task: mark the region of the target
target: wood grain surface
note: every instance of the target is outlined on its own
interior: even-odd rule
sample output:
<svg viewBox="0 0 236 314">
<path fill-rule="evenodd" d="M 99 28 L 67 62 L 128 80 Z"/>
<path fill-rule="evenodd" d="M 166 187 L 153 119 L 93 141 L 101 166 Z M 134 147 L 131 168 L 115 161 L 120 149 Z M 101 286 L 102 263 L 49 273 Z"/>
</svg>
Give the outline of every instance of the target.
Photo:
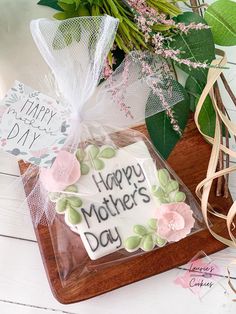
<svg viewBox="0 0 236 314">
<path fill-rule="evenodd" d="M 160 249 L 124 260 L 120 261 L 118 256 L 116 262 L 112 264 L 104 260 L 104 263 L 89 260 L 78 235 L 72 233 L 68 227 L 64 224 L 61 216 L 56 218 L 50 227 L 41 225 L 34 229 L 35 231 L 44 265 L 51 288 L 54 295 L 59 302 L 66 304 L 81 301 L 117 288 L 162 272 L 186 263 L 199 251 L 204 250 L 208 255 L 224 248 L 224 245 L 213 238 L 206 229 L 195 233 L 176 243 L 170 244 Z M 193 193 L 197 184 L 204 178 L 206 171 L 210 154 L 211 148 L 203 139 L 196 128 L 191 117 L 183 137 L 176 146 L 168 160 L 170 166 L 174 169 L 177 174 Z M 212 206 L 222 212 L 226 211 L 232 203 L 231 198 L 225 199 L 221 197 L 216 197 L 214 192 L 215 184 L 213 186 L 210 201 Z M 224 224 L 213 217 L 212 222 L 214 230 L 219 233 L 226 236 L 227 232 Z M 25 187 L 27 195 L 31 191 L 33 183 L 33 177 Z M 148 134 L 144 125 L 136 128 L 146 135 Z M 26 164 L 20 162 L 21 173 L 24 173 L 27 168 Z M 57 238 L 58 230 L 60 230 L 59 234 L 63 234 L 63 238 Z M 62 254 L 56 254 L 59 250 L 65 254 L 64 259 Z M 64 267 L 71 270 L 63 272 Z M 72 255 L 68 262 L 68 254 Z M 119 255 L 122 259 L 122 253 L 117 253 Z M 60 278 L 64 278 L 63 285 Z M 33 204 L 36 209 L 38 204 Z"/>
</svg>

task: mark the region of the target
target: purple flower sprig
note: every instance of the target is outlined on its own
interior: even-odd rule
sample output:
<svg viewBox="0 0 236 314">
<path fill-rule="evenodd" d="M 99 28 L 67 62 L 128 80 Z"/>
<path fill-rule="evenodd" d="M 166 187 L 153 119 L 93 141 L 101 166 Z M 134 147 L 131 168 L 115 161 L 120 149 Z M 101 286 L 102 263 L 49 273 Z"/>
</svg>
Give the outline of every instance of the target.
<svg viewBox="0 0 236 314">
<path fill-rule="evenodd" d="M 173 49 L 168 47 L 168 45 L 173 39 L 169 36 L 164 36 L 163 33 L 154 31 L 156 25 L 165 25 L 169 27 L 173 32 L 180 32 L 186 34 L 191 30 L 202 30 L 210 28 L 208 25 L 201 23 L 191 23 L 187 25 L 183 23 L 176 23 L 172 18 L 168 17 L 163 13 L 159 13 L 153 8 L 148 6 L 146 0 L 128 0 L 128 2 L 133 11 L 134 17 L 135 15 L 135 20 L 139 28 L 144 35 L 145 42 L 152 47 L 154 52 L 159 55 L 165 58 L 168 58 L 180 64 L 183 64 L 194 69 L 199 68 L 206 68 L 210 66 L 205 62 L 196 62 L 189 59 L 183 59 L 180 57 L 181 51 L 178 49 Z"/>
</svg>

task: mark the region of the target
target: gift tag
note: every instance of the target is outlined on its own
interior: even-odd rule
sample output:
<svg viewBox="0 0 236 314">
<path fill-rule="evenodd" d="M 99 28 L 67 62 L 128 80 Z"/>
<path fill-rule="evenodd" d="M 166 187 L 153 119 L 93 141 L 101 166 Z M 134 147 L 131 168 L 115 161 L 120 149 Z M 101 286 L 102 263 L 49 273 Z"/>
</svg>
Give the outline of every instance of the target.
<svg viewBox="0 0 236 314">
<path fill-rule="evenodd" d="M 90 258 L 94 260 L 123 248 L 130 252 L 140 249 L 144 251 L 150 251 L 156 246 L 163 246 L 169 241 L 176 241 L 188 235 L 195 224 L 190 207 L 185 203 L 186 194 L 180 191 L 178 181 L 173 180 L 166 169 L 157 168 L 144 142 L 140 141 L 119 149 L 114 149 L 108 146 L 101 146 L 89 145 L 84 151 L 78 150 L 77 157 L 80 162 L 82 174 L 76 183 L 68 187 L 61 193 L 54 192 L 49 194 L 50 199 L 55 202 L 57 213 L 65 215 L 65 221 L 73 231 L 79 234 Z M 73 173 L 74 175 L 74 170 L 68 168 Z"/>
<path fill-rule="evenodd" d="M 66 111 L 58 101 L 37 91 L 36 91 L 20 82 L 16 81 L 14 85 L 8 92 L 0 104 L 0 146 L 5 151 L 14 155 L 19 159 L 44 167 L 50 167 L 58 152 L 63 145 L 68 135 L 69 124 L 67 119 L 68 115 Z"/>
</svg>

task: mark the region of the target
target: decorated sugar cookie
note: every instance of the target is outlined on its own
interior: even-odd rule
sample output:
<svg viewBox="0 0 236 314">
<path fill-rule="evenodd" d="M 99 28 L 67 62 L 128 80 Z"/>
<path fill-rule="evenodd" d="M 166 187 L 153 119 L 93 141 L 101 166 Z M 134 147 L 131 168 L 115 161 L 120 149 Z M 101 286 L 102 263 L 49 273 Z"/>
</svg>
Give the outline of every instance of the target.
<svg viewBox="0 0 236 314">
<path fill-rule="evenodd" d="M 41 171 L 41 182 L 49 192 L 49 196 L 52 202 L 55 202 L 55 208 L 58 213 L 64 215 L 66 224 L 75 232 L 79 234 L 90 258 L 94 260 L 122 249 L 132 252 L 137 250 L 150 251 L 156 246 L 164 246 L 167 242 L 178 241 L 188 235 L 195 224 L 191 208 L 185 203 L 186 195 L 179 188 L 178 182 L 172 179 L 167 169 L 157 169 L 155 164 L 144 142 L 140 141 L 125 147 L 117 149 L 110 146 L 100 146 L 90 145 L 84 150 L 78 149 L 75 155 L 64 151 L 60 152 L 52 167 Z"/>
</svg>

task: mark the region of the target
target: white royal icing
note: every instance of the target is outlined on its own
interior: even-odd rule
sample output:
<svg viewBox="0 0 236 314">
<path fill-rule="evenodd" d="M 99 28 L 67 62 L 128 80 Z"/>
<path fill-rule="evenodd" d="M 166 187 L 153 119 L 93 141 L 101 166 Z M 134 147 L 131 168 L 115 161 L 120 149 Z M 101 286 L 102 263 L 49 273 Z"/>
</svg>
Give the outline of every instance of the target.
<svg viewBox="0 0 236 314">
<path fill-rule="evenodd" d="M 156 208 L 155 198 L 151 194 L 151 187 L 156 183 L 156 167 L 143 140 L 122 148 L 118 149 L 114 158 L 105 160 L 105 168 L 99 171 L 93 169 L 86 175 L 81 176 L 77 184 L 79 196 L 83 202 L 82 208 L 78 209 L 82 217 L 82 221 L 76 225 L 72 225 L 68 220 L 67 214 L 65 214 L 65 220 L 72 230 L 80 235 L 81 238 L 90 258 L 94 260 L 123 248 L 125 239 L 132 234 L 134 225 L 145 223 L 149 218 L 154 216 Z"/>
</svg>

